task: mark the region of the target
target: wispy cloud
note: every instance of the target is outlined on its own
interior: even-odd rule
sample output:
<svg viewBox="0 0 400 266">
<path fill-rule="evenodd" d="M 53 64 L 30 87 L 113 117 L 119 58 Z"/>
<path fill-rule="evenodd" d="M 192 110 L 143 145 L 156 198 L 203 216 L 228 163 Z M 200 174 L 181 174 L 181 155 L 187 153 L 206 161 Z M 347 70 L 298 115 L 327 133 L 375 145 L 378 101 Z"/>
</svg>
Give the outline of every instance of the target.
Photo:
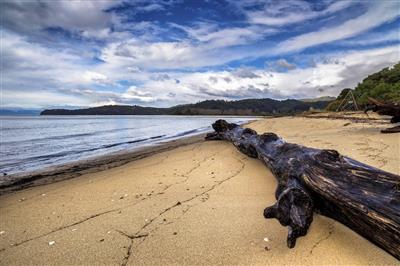
<svg viewBox="0 0 400 266">
<path fill-rule="evenodd" d="M 393 20 L 400 16 L 400 2 L 394 1 L 382 1 L 370 5 L 367 12 L 355 18 L 347 20 L 347 21 L 339 25 L 322 29 L 297 36 L 289 39 L 279 44 L 279 46 L 276 50 L 277 53 L 289 52 L 301 50 L 313 46 L 353 37 L 354 36 Z"/>
<path fill-rule="evenodd" d="M 193 102 L 209 98 L 234 99 L 255 97 L 290 98 L 307 98 L 326 95 L 336 95 L 344 87 L 353 86 L 365 76 L 400 60 L 398 21 L 399 17 L 399 3 L 395 1 L 324 1 L 320 2 L 294 1 L 260 1 L 256 0 L 219 2 L 146 1 L 142 0 L 122 1 L 27 1 L 0 2 L 3 22 L 1 26 L 2 90 L 2 107 L 92 106 L 106 104 L 134 104 L 164 106 Z M 329 48 L 332 43 L 336 49 Z"/>
<path fill-rule="evenodd" d="M 352 38 L 344 40 L 338 43 L 338 45 L 350 46 L 354 47 L 355 46 L 363 46 L 381 44 L 389 43 L 394 42 L 400 42 L 400 28 L 396 28 L 388 31 L 381 32 L 377 32 L 365 34 L 359 37 L 359 36 Z"/>
<path fill-rule="evenodd" d="M 328 5 L 321 10 L 314 10 L 311 3 L 306 1 L 290 0 L 285 1 L 268 1 L 262 5 L 261 10 L 247 10 L 245 1 L 243 9 L 250 22 L 258 24 L 273 26 L 284 26 L 289 24 L 293 24 L 329 15 L 344 9 L 355 3 L 351 1 L 338 1 Z"/>
</svg>

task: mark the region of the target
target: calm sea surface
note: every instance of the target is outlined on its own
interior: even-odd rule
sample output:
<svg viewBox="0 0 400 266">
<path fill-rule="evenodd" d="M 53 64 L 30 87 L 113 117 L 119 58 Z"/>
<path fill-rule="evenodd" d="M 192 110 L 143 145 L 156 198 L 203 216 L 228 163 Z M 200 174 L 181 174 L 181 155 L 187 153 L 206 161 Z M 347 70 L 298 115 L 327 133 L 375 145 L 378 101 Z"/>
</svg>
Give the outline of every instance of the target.
<svg viewBox="0 0 400 266">
<path fill-rule="evenodd" d="M 237 123 L 255 119 L 246 117 L 174 116 L 42 116 L 20 117 L 0 117 L 0 180 L 3 173 L 12 174 L 39 170 L 43 168 L 67 163 L 90 157 L 126 150 L 133 150 L 145 146 L 158 144 L 158 143 L 211 130 L 211 123 L 220 118 Z"/>
</svg>

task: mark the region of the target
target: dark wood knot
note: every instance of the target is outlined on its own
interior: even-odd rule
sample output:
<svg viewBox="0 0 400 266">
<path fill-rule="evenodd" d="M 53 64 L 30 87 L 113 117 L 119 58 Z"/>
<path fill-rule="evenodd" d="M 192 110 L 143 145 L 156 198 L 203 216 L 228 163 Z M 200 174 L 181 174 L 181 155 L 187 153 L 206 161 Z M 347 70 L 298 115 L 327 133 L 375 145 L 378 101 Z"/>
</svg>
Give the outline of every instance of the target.
<svg viewBox="0 0 400 266">
<path fill-rule="evenodd" d="M 262 133 L 264 134 L 260 135 L 260 139 L 265 142 L 270 142 L 278 140 L 280 138 L 274 133 Z"/>
</svg>

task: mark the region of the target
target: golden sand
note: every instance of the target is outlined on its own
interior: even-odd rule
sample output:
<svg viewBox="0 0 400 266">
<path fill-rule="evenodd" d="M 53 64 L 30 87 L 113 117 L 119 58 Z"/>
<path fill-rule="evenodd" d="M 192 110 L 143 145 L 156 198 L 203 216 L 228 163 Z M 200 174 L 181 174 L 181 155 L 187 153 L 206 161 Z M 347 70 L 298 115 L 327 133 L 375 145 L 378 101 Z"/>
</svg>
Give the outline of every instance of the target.
<svg viewBox="0 0 400 266">
<path fill-rule="evenodd" d="M 0 197 L 0 265 L 7 265 L 101 265 L 192 265 L 196 264 L 209 265 L 327 265 L 338 264 L 367 265 L 399 264 L 396 259 L 346 227 L 326 217 L 316 215 L 307 236 L 298 239 L 295 249 L 288 249 L 286 245 L 287 230 L 275 220 L 265 220 L 262 215 L 264 208 L 274 203 L 275 179 L 268 169 L 258 160 L 247 157 L 239 152 L 228 142 L 200 142 L 162 152 L 110 169 L 51 184 L 31 188 Z M 355 123 L 339 119 L 322 119 L 298 117 L 286 117 L 260 120 L 248 125 L 259 132 L 274 132 L 288 141 L 318 148 L 336 149 L 342 154 L 387 171 L 400 174 L 400 134 L 383 135 L 379 130 L 388 126 L 371 122 Z"/>
</svg>

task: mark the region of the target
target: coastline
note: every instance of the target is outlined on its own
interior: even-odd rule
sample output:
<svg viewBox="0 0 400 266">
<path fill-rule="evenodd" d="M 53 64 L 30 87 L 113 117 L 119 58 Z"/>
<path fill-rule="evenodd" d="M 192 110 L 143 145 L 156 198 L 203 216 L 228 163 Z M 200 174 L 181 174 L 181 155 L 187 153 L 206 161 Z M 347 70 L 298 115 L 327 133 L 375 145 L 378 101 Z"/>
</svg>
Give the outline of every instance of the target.
<svg viewBox="0 0 400 266">
<path fill-rule="evenodd" d="M 213 265 L 217 264 L 232 265 L 319 265 L 323 264 L 370 265 L 397 265 L 398 260 L 341 224 L 326 217 L 316 214 L 307 236 L 299 238 L 295 249 L 288 249 L 286 245 L 287 229 L 274 220 L 265 220 L 262 214 L 264 208 L 275 202 L 276 179 L 260 160 L 250 158 L 242 154 L 228 142 L 218 141 L 203 141 L 202 137 L 186 145 L 177 144 L 175 148 L 165 149 L 105 170 L 85 173 L 76 178 L 29 188 L 0 196 L 0 210 L 6 219 L 0 219 L 0 260 L 7 265 L 35 264 L 84 265 L 94 264 L 113 265 Z M 381 134 L 380 129 L 387 126 L 386 122 L 353 122 L 347 119 L 336 119 L 297 117 L 282 117 L 258 120 L 247 125 L 258 132 L 274 132 L 289 142 L 317 148 L 329 148 L 368 164 L 396 174 L 400 174 L 398 163 L 400 146 L 398 134 Z"/>
<path fill-rule="evenodd" d="M 206 130 L 202 130 L 194 134 L 184 134 L 173 136 L 160 142 L 146 144 L 143 146 L 123 151 L 113 152 L 106 154 L 94 156 L 84 159 L 80 159 L 76 161 L 61 164 L 23 173 L 12 174 L 2 176 L 0 182 L 0 196 L 6 194 L 32 187 L 40 186 L 74 178 L 86 174 L 93 173 L 120 166 L 130 162 L 148 157 L 158 153 L 171 150 L 175 148 L 197 143 L 204 140 L 205 135 L 210 131 Z M 237 124 L 243 126 L 255 121 L 255 120 L 243 121 Z M 193 129 L 183 133 L 192 133 L 200 129 Z M 253 115 L 251 118 L 262 118 Z"/>
<path fill-rule="evenodd" d="M 196 135 L 167 141 L 160 144 L 150 145 L 128 151 L 115 152 L 86 159 L 83 159 L 69 163 L 42 169 L 30 172 L 6 176 L 2 176 L 5 180 L 0 183 L 0 196 L 6 194 L 32 187 L 40 186 L 74 178 L 86 174 L 93 173 L 120 166 L 130 162 L 148 157 L 158 153 L 171 150 L 178 147 L 185 146 L 197 143 L 203 140 L 206 133 L 201 133 Z"/>
</svg>

